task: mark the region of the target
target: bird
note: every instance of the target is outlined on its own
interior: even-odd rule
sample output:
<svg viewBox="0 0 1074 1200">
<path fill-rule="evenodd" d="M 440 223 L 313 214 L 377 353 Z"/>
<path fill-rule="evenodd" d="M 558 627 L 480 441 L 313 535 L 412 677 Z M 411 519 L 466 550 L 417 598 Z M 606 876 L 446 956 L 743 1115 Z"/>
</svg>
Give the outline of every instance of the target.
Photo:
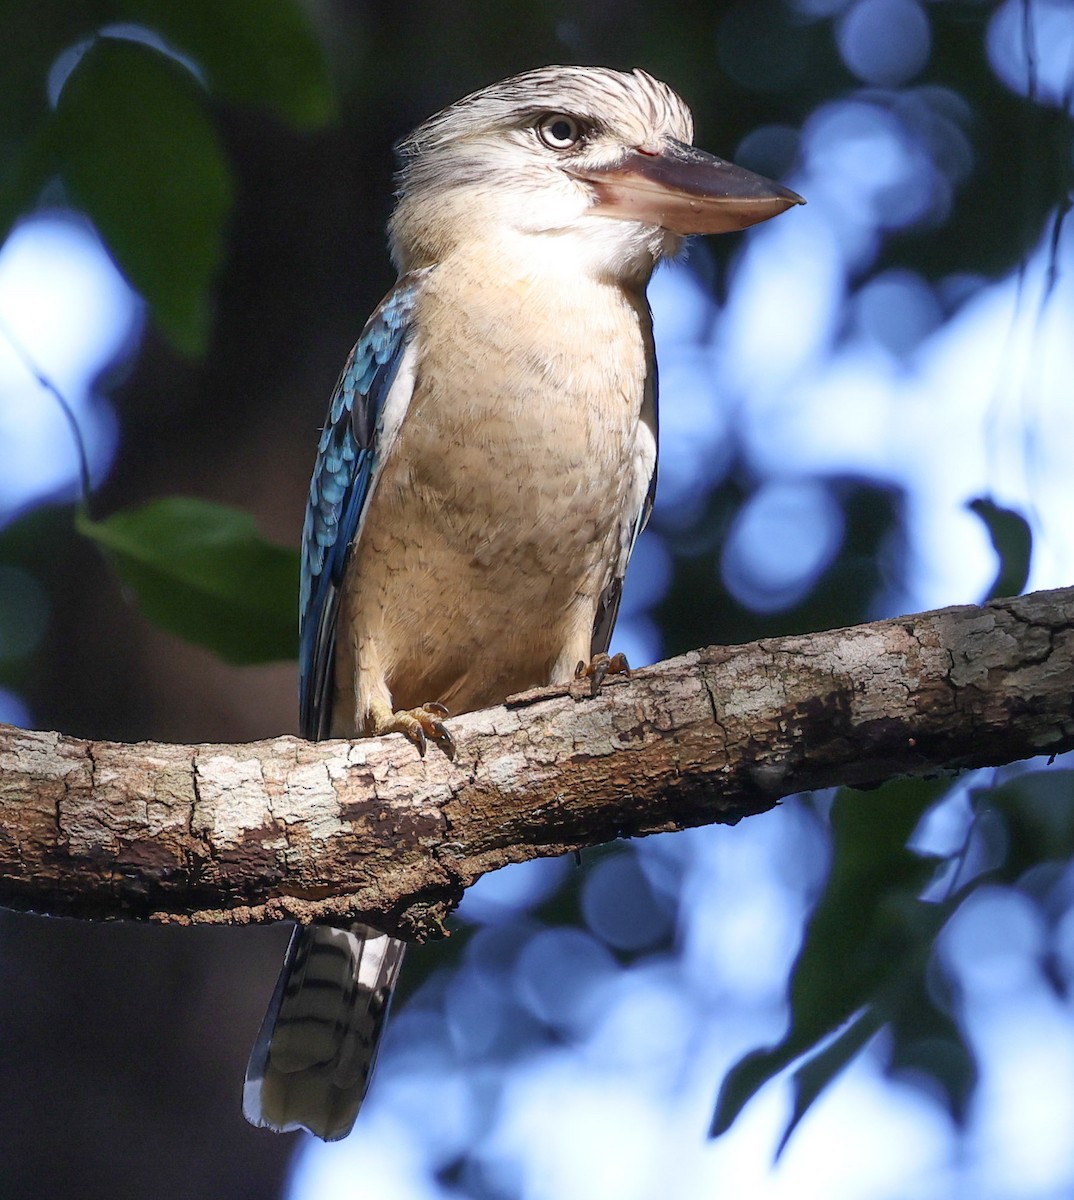
<svg viewBox="0 0 1074 1200">
<path fill-rule="evenodd" d="M 688 235 L 737 231 L 805 202 L 794 191 L 694 147 L 692 112 L 672 88 L 641 70 L 549 65 L 483 87 L 432 116 L 398 144 L 397 202 L 387 228 L 397 282 L 370 318 L 338 378 L 318 447 L 303 527 L 300 605 L 300 725 L 306 739 L 404 734 L 423 756 L 430 741 L 451 756 L 456 748 L 445 718 L 500 703 L 511 694 L 588 675 L 595 691 L 607 674 L 630 669 L 622 655 L 608 656 L 628 560 L 653 506 L 657 469 L 657 366 L 646 288 L 656 264 L 677 254 Z M 247 1070 L 243 1107 L 250 1122 L 284 1132 L 302 1128 L 330 1142 L 350 1133 L 369 1082 L 406 943 L 364 924 L 345 929 L 297 926 Z"/>
</svg>

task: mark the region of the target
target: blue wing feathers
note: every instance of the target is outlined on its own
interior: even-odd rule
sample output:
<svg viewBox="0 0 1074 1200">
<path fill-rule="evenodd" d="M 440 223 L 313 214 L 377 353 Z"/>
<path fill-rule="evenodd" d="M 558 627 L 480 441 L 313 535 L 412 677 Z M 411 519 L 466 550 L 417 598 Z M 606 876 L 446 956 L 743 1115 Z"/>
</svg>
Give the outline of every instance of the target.
<svg viewBox="0 0 1074 1200">
<path fill-rule="evenodd" d="M 403 277 L 371 317 L 349 357 L 332 396 L 311 481 L 303 531 L 300 598 L 300 721 L 302 736 L 312 739 L 326 737 L 331 724 L 332 676 L 339 597 L 349 554 L 360 525 L 377 459 L 380 414 L 409 339 L 411 319 L 424 271 Z"/>
</svg>

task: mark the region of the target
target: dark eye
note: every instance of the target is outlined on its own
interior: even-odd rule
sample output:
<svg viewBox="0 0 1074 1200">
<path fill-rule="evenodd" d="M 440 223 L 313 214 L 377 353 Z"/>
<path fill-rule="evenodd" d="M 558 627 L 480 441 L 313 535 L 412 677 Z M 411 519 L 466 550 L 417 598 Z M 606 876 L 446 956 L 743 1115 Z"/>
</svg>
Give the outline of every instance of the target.
<svg viewBox="0 0 1074 1200">
<path fill-rule="evenodd" d="M 541 118 L 536 127 L 537 136 L 549 149 L 560 150 L 567 149 L 577 144 L 582 138 L 582 129 L 580 124 L 575 118 L 562 114 L 550 114 Z"/>
</svg>

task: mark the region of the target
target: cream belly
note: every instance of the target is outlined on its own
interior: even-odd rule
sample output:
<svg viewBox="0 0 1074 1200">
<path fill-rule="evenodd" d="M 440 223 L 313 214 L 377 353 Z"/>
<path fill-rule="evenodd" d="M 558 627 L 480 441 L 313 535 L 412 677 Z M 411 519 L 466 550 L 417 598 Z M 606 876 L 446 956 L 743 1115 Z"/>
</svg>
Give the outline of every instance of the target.
<svg viewBox="0 0 1074 1200">
<path fill-rule="evenodd" d="M 527 303 L 525 285 L 463 305 L 455 291 L 466 283 L 455 276 L 453 289 L 434 287 L 423 297 L 420 328 L 432 331 L 420 343 L 413 401 L 372 496 L 361 538 L 351 557 L 337 659 L 337 715 L 353 714 L 354 730 L 366 731 L 370 703 L 383 702 L 398 710 L 438 700 L 456 714 L 499 702 L 511 692 L 567 678 L 578 660 L 588 658 L 596 605 L 619 560 L 624 524 L 635 519 L 635 460 L 646 373 L 647 314 L 637 301 L 611 285 L 575 286 L 546 307 L 555 314 L 554 327 L 543 326 Z M 605 314 L 594 329 L 593 312 Z"/>
</svg>

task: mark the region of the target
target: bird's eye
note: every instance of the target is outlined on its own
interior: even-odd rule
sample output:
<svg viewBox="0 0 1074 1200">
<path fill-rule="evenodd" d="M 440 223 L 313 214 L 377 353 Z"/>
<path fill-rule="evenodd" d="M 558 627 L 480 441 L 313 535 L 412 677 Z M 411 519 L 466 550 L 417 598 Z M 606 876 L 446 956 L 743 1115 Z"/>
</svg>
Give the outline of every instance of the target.
<svg viewBox="0 0 1074 1200">
<path fill-rule="evenodd" d="M 567 149 L 577 144 L 582 138 L 582 129 L 580 124 L 575 118 L 562 114 L 550 114 L 541 118 L 536 127 L 537 134 L 544 145 L 551 149 L 558 150 Z"/>
</svg>

